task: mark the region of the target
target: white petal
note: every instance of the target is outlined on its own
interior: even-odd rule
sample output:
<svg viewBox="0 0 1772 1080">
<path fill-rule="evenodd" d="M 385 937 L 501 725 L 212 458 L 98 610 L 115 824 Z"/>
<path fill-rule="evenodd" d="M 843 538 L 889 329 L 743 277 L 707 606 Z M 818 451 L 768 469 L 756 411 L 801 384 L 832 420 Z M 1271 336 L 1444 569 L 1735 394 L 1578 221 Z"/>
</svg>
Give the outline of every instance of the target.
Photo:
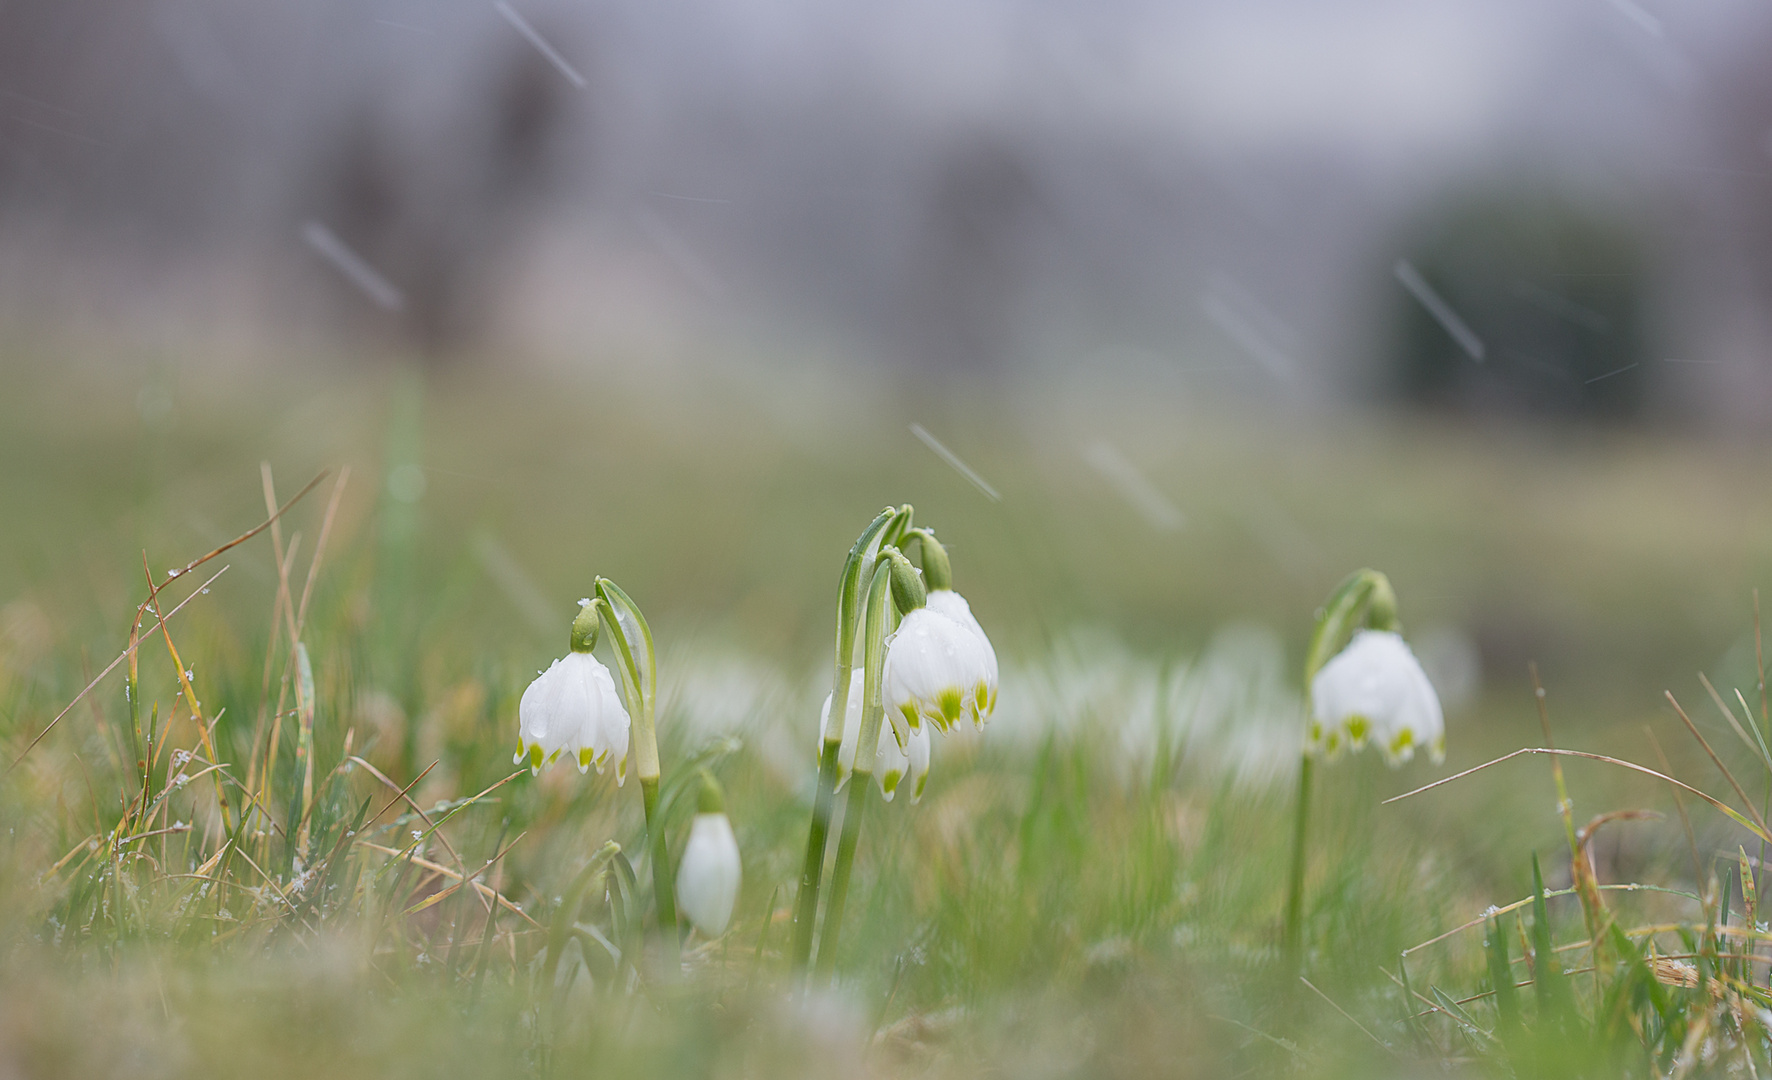
<svg viewBox="0 0 1772 1080">
<path fill-rule="evenodd" d="M 878 739 L 874 767 L 874 777 L 884 798 L 888 801 L 892 801 L 898 787 L 909 770 L 908 742 L 906 748 L 901 748 L 897 737 L 890 724 L 884 722 L 884 717 Z M 927 739 L 927 731 L 922 734 Z"/>
<path fill-rule="evenodd" d="M 859 668 L 852 671 L 839 753 L 838 791 L 842 788 L 853 771 L 856 744 L 859 738 L 863 702 L 864 672 Z M 824 743 L 829 729 L 832 695 L 827 695 L 821 711 L 818 751 L 822 756 Z"/>
<path fill-rule="evenodd" d="M 966 626 L 976 634 L 984 651 L 990 685 L 995 689 L 998 679 L 998 664 L 996 655 L 987 635 L 973 614 L 967 601 L 955 591 L 943 589 L 931 591 L 928 595 L 927 606 L 938 613 L 943 614 Z"/>
</svg>

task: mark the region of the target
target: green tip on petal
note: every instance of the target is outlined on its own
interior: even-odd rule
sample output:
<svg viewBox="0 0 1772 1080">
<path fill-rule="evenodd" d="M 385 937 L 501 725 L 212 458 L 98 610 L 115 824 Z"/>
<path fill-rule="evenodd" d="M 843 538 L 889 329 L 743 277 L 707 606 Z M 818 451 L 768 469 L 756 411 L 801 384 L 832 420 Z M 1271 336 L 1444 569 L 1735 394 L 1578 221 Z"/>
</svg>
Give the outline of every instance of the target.
<svg viewBox="0 0 1772 1080">
<path fill-rule="evenodd" d="M 904 717 L 911 732 L 921 732 L 921 715 L 915 706 L 908 702 L 900 706 L 900 712 Z"/>
<path fill-rule="evenodd" d="M 883 774 L 881 780 L 881 787 L 887 799 L 891 799 L 902 777 L 902 772 L 891 771 Z"/>
<path fill-rule="evenodd" d="M 1351 743 L 1358 745 L 1365 741 L 1371 730 L 1370 720 L 1362 715 L 1356 715 L 1348 718 L 1345 726 Z"/>
<path fill-rule="evenodd" d="M 950 725 L 961 717 L 964 711 L 963 696 L 958 687 L 952 687 L 941 690 L 937 697 L 937 702 L 944 720 Z"/>
</svg>

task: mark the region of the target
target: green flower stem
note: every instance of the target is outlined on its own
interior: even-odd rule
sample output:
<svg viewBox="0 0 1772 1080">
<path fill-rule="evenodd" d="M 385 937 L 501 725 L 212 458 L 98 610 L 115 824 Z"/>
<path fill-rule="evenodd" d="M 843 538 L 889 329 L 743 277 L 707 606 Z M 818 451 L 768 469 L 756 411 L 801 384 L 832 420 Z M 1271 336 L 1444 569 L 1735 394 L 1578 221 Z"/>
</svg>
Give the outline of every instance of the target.
<svg viewBox="0 0 1772 1080">
<path fill-rule="evenodd" d="M 866 808 L 868 789 L 872 782 L 871 771 L 868 775 L 857 771 L 852 774 L 826 909 L 824 925 L 817 956 L 817 974 L 820 979 L 827 979 L 834 973 L 837 955 L 837 944 L 862 818 Z"/>
<path fill-rule="evenodd" d="M 909 515 L 910 507 L 884 508 L 858 538 L 847 556 L 840 582 L 835 642 L 835 665 L 830 716 L 837 719 L 822 744 L 812 817 L 796 903 L 792 961 L 795 972 L 805 971 L 810 961 L 831 816 L 834 808 L 842 730 L 847 711 L 858 619 L 858 606 L 862 578 L 873 562 L 875 546 L 889 526 Z"/>
<path fill-rule="evenodd" d="M 877 745 L 883 718 L 882 687 L 886 628 L 891 612 L 892 560 L 886 556 L 897 552 L 886 548 L 876 562 L 869 588 L 862 629 L 864 653 L 863 711 L 850 780 L 851 786 L 836 857 L 817 959 L 817 972 L 822 978 L 834 971 L 841 923 L 854 855 L 872 776 L 874 756 L 870 749 Z"/>
<path fill-rule="evenodd" d="M 1367 628 L 1395 632 L 1400 630 L 1395 593 L 1385 574 L 1363 568 L 1342 580 L 1319 613 L 1307 651 L 1303 674 L 1306 714 L 1309 722 L 1311 686 L 1318 672 L 1348 641 L 1363 621 Z M 1282 938 L 1284 957 L 1289 970 L 1300 970 L 1303 951 L 1302 924 L 1310 792 L 1314 760 L 1308 749 L 1302 756 L 1296 801 L 1294 839 Z"/>
<path fill-rule="evenodd" d="M 828 842 L 830 821 L 835 802 L 835 788 L 840 765 L 840 740 L 825 739 L 821 748 L 817 786 L 796 906 L 792 958 L 795 972 L 803 972 L 809 964 L 813 940 L 819 890 L 823 873 L 824 856 Z"/>
<path fill-rule="evenodd" d="M 1299 970 L 1302 956 L 1301 933 L 1309 801 L 1314 759 L 1308 752 L 1301 759 L 1298 790 L 1296 800 L 1294 837 L 1288 894 L 1284 925 L 1283 952 L 1289 972 Z"/>
<path fill-rule="evenodd" d="M 610 632 L 609 637 L 616 650 L 619 669 L 628 698 L 636 773 L 640 783 L 651 851 L 655 906 L 659 930 L 665 947 L 666 971 L 674 976 L 680 965 L 677 913 L 675 907 L 673 873 L 663 819 L 659 809 L 660 762 L 655 725 L 656 687 L 656 651 L 649 625 L 633 600 L 610 579 L 596 578 L 596 605 Z"/>
<path fill-rule="evenodd" d="M 643 803 L 651 847 L 655 901 L 659 927 L 665 950 L 666 971 L 674 974 L 680 965 L 680 949 L 674 893 L 674 870 L 670 859 L 662 816 L 659 812 L 659 779 L 655 777 L 640 779 Z"/>
</svg>

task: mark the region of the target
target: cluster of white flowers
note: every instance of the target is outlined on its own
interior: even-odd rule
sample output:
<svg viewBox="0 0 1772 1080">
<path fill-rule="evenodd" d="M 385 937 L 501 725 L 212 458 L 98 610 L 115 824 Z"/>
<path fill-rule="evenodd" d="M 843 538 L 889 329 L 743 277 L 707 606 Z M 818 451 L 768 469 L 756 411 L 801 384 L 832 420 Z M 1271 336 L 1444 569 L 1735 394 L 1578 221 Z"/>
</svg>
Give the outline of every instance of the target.
<svg viewBox="0 0 1772 1080">
<path fill-rule="evenodd" d="M 1309 747 L 1331 760 L 1345 750 L 1356 751 L 1372 741 L 1393 767 L 1411 759 L 1418 747 L 1424 747 L 1436 765 L 1444 760 L 1444 720 L 1438 696 L 1416 657 L 1399 634 L 1389 631 L 1363 630 L 1355 634 L 1348 646 L 1324 665 L 1311 682 L 1312 716 L 1309 728 Z"/>
<path fill-rule="evenodd" d="M 963 717 L 981 727 L 995 709 L 1000 671 L 995 651 L 964 598 L 949 588 L 929 591 L 925 605 L 911 610 L 887 639 L 882 686 L 883 705 L 891 722 L 882 722 L 875 752 L 873 775 L 885 799 L 891 801 L 902 786 L 910 788 L 913 804 L 921 799 L 927 780 L 932 748 L 931 728 L 947 733 Z M 854 769 L 863 712 L 864 672 L 852 671 L 841 738 L 837 789 L 841 789 Z M 818 744 L 822 745 L 831 728 L 832 696 L 826 695 L 821 714 Z"/>
</svg>

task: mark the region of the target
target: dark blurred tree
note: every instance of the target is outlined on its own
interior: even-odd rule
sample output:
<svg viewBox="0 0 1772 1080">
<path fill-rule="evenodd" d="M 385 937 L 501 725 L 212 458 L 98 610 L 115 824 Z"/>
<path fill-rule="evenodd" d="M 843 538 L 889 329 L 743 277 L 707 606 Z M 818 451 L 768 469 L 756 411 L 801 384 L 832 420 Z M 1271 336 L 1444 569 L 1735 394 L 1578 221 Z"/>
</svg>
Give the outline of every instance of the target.
<svg viewBox="0 0 1772 1080">
<path fill-rule="evenodd" d="M 915 358 L 928 367 L 950 369 L 987 369 L 999 366 L 1013 351 L 1016 303 L 1026 283 L 1023 264 L 1029 257 L 1030 233 L 1041 215 L 1040 190 L 1032 168 L 1019 144 L 997 133 L 978 133 L 956 140 L 937 156 L 932 184 L 927 197 L 923 235 L 914 272 L 910 317 Z"/>
<path fill-rule="evenodd" d="M 394 324 L 400 337 L 432 360 L 448 357 L 479 340 L 495 300 L 495 279 L 503 257 L 520 238 L 520 228 L 556 173 L 558 149 L 567 123 L 569 84 L 525 41 L 508 45 L 485 84 L 487 93 L 423 141 L 403 140 L 367 97 L 339 124 L 334 153 L 321 158 L 310 203 L 343 240 L 401 288 L 405 303 Z M 346 310 L 382 323 L 341 280 L 334 283 Z"/>
<path fill-rule="evenodd" d="M 1403 259 L 1393 266 L 1394 314 L 1391 352 L 1386 368 L 1393 391 L 1412 403 L 1473 413 L 1509 412 L 1628 419 L 1643 413 L 1649 381 L 1646 359 L 1647 256 L 1636 236 L 1622 223 L 1552 192 L 1514 191 L 1463 199 L 1438 209 L 1420 223 Z M 1417 293 L 1424 284 L 1476 338 L 1463 342 Z"/>
</svg>

